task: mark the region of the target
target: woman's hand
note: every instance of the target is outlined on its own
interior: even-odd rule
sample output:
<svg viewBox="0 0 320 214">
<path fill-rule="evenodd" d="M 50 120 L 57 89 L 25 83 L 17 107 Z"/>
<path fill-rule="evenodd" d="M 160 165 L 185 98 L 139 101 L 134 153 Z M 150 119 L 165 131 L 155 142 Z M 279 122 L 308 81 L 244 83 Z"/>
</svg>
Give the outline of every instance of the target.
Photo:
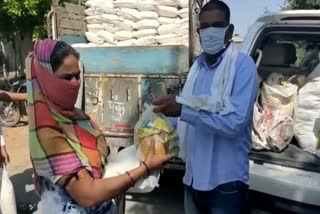
<svg viewBox="0 0 320 214">
<path fill-rule="evenodd" d="M 168 155 L 159 155 L 155 154 L 155 143 L 157 142 L 151 141 L 150 144 L 149 151 L 145 159 L 145 163 L 148 167 L 151 170 L 155 170 L 161 168 L 165 163 L 171 159 L 172 159 L 172 156 Z"/>
<path fill-rule="evenodd" d="M 1 146 L 0 149 L 0 165 L 9 163 L 10 162 L 10 158 L 6 150 L 6 147 L 5 146 Z"/>
</svg>

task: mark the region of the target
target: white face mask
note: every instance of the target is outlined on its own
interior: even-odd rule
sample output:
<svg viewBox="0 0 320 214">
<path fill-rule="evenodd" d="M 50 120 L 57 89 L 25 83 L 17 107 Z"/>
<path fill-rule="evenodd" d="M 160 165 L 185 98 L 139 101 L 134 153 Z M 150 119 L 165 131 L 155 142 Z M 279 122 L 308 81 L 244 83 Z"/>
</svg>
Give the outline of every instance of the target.
<svg viewBox="0 0 320 214">
<path fill-rule="evenodd" d="M 225 48 L 225 39 L 226 31 L 228 28 L 229 27 L 222 28 L 210 27 L 199 31 L 201 32 L 200 33 L 201 45 L 204 52 L 211 55 L 217 54 L 220 51 Z"/>
</svg>

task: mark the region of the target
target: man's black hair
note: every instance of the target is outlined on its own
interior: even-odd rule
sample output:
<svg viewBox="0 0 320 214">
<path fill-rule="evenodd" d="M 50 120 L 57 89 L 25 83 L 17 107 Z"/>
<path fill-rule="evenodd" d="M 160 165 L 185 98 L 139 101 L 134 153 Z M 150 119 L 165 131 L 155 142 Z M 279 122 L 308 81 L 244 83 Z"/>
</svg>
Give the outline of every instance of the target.
<svg viewBox="0 0 320 214">
<path fill-rule="evenodd" d="M 225 15 L 225 20 L 229 25 L 230 21 L 230 15 L 231 17 L 230 10 L 230 9 L 228 5 L 224 2 L 219 0 L 211 0 L 202 7 L 199 15 L 200 18 L 202 14 L 207 11 L 218 10 L 222 11 Z"/>
<path fill-rule="evenodd" d="M 56 45 L 53 50 L 52 54 L 50 58 L 50 62 L 54 73 L 61 65 L 62 65 L 65 58 L 71 55 L 75 56 L 78 60 L 80 56 L 78 52 L 72 47 L 68 44 L 62 41 L 58 41 Z"/>
</svg>

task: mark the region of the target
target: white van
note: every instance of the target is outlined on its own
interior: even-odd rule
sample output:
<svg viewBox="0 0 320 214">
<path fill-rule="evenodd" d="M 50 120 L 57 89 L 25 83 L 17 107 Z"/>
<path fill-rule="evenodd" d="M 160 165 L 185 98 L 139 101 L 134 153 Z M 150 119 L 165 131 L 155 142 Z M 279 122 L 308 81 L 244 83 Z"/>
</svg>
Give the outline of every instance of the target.
<svg viewBox="0 0 320 214">
<path fill-rule="evenodd" d="M 258 71 L 261 80 L 265 80 L 270 73 L 277 72 L 288 75 L 294 75 L 302 72 L 309 73 L 319 64 L 320 38 L 320 10 L 304 10 L 302 11 L 282 11 L 259 18 L 251 28 L 245 38 L 241 47 L 242 51 L 253 57 L 257 63 Z M 256 203 L 262 205 L 273 213 L 279 213 L 279 210 L 284 210 L 280 213 L 320 213 L 320 159 L 307 152 L 304 151 L 297 146 L 297 142 L 294 140 L 286 150 L 280 153 L 266 152 L 253 152 L 250 156 L 250 187 L 254 194 L 260 195 L 257 197 L 252 197 L 253 201 L 252 207 Z"/>
</svg>

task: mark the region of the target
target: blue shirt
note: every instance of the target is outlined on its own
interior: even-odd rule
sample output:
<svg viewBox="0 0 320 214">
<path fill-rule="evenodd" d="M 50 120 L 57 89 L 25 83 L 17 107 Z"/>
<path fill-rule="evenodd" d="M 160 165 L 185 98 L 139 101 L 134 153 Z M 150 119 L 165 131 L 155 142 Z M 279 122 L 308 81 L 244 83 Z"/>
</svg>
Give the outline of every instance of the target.
<svg viewBox="0 0 320 214">
<path fill-rule="evenodd" d="M 218 114 L 205 111 L 197 111 L 187 106 L 182 106 L 181 120 L 190 124 L 188 135 L 189 141 L 186 148 L 186 168 L 185 175 L 183 180 L 185 185 L 191 186 L 195 189 L 201 191 L 210 191 L 222 184 L 234 181 L 241 181 L 248 184 L 249 176 L 249 159 L 248 155 L 251 150 L 252 142 L 251 138 L 253 111 L 253 107 L 258 89 L 257 73 L 256 66 L 252 58 L 240 52 L 236 64 L 236 71 L 234 83 L 231 95 L 231 101 L 235 108 L 233 113 L 223 116 Z M 200 71 L 196 80 L 193 91 L 193 95 L 211 95 L 210 88 L 217 68 L 222 58 L 219 59 L 216 64 L 209 67 L 205 61 L 205 57 L 202 53 L 198 58 L 200 66 Z"/>
</svg>

